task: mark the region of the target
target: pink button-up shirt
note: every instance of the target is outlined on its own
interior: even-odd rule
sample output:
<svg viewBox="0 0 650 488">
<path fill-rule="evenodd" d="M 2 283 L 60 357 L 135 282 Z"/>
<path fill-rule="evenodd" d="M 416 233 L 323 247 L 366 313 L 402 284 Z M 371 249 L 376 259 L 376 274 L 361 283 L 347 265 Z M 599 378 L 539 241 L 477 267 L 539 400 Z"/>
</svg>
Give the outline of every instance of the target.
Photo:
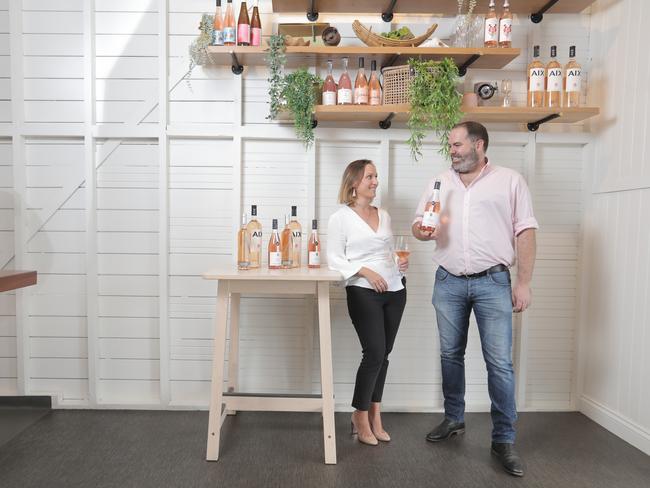
<svg viewBox="0 0 650 488">
<path fill-rule="evenodd" d="M 539 227 L 533 213 L 531 196 L 524 178 L 516 171 L 503 167 L 495 166 L 488 163 L 470 185 L 466 187 L 456 172 L 451 168 L 430 181 L 419 202 L 414 223 L 421 221 L 426 204 L 431 198 L 436 179 L 440 180 L 441 222 L 433 260 L 451 273 L 457 275 L 478 273 L 498 264 L 512 266 L 515 262 L 515 237 L 524 230 Z"/>
</svg>

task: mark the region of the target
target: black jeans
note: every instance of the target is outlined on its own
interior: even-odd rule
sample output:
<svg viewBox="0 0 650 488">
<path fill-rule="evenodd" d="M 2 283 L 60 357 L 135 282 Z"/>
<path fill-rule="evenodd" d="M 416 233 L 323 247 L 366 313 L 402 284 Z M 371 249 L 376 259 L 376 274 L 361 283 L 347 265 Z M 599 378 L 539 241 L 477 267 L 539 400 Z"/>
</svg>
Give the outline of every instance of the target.
<svg viewBox="0 0 650 488">
<path fill-rule="evenodd" d="M 348 308 L 350 317 L 357 333 L 362 347 L 362 359 L 357 372 L 352 406 L 359 410 L 369 411 L 370 402 L 381 402 L 386 375 L 389 362 L 387 358 L 392 349 L 406 303 L 406 288 L 393 292 L 378 293 L 371 289 L 354 286 L 346 287 Z"/>
</svg>

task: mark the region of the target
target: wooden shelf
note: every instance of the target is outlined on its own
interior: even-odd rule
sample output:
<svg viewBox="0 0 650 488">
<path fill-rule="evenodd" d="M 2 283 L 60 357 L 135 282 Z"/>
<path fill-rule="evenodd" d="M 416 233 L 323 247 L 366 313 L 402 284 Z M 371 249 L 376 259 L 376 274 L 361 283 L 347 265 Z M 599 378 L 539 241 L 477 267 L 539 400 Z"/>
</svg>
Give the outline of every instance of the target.
<svg viewBox="0 0 650 488">
<path fill-rule="evenodd" d="M 353 2 L 349 0 L 326 0 L 315 2 L 315 11 L 319 13 L 351 13 L 380 14 L 388 9 L 390 5 L 390 0 L 357 0 Z M 456 15 L 458 8 L 456 0 L 397 0 L 394 13 L 433 15 Z M 596 0 L 560 0 L 549 9 L 547 13 L 580 13 L 592 4 Z M 298 13 L 307 12 L 310 8 L 311 2 L 307 0 L 273 0 L 273 12 L 278 13 Z M 517 0 L 512 2 L 511 9 L 514 13 L 527 15 L 538 12 L 548 4 L 550 0 Z M 488 10 L 488 0 L 478 2 L 475 12 L 485 14 Z"/>
<path fill-rule="evenodd" d="M 471 68 L 490 69 L 501 69 L 521 54 L 519 48 L 433 48 L 411 47 L 401 48 L 383 47 L 347 46 L 328 47 L 294 47 L 288 46 L 286 50 L 286 66 L 291 68 L 316 65 L 325 67 L 328 59 L 335 61 L 335 67 L 340 67 L 340 59 L 344 57 L 350 57 L 350 69 L 354 69 L 357 57 L 366 57 L 366 66 L 369 66 L 371 60 L 376 60 L 379 66 L 406 64 L 408 57 L 419 57 L 425 59 L 440 60 L 446 57 L 451 57 L 459 67 L 471 61 Z M 234 64 L 232 54 L 236 56 L 238 63 L 243 66 L 266 65 L 267 48 L 261 47 L 233 46 L 211 46 L 207 48 L 210 61 L 215 64 L 223 65 Z"/>
<path fill-rule="evenodd" d="M 548 123 L 572 123 L 579 122 L 599 114 L 599 108 L 595 107 L 561 108 L 557 109 L 545 108 L 511 107 L 475 107 L 473 108 L 464 108 L 465 120 L 472 120 L 484 123 L 519 123 L 534 124 L 550 116 L 559 115 Z M 317 106 L 315 110 L 315 117 L 316 121 L 373 122 L 378 122 L 390 119 L 397 122 L 403 122 L 408 120 L 410 107 L 407 103 L 398 105 L 366 106 L 345 105 L 339 106 Z"/>
<path fill-rule="evenodd" d="M 0 271 L 0 292 L 8 291 L 24 287 L 33 285 L 37 283 L 37 271 L 31 271 L 5 270 L 7 271 Z"/>
</svg>

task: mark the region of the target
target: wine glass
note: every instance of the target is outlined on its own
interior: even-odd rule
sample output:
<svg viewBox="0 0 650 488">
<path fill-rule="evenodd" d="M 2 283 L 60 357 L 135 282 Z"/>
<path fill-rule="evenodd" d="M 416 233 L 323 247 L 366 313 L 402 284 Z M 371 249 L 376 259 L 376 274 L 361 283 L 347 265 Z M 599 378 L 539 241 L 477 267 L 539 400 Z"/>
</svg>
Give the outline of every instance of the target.
<svg viewBox="0 0 650 488">
<path fill-rule="evenodd" d="M 396 255 L 398 260 L 408 259 L 410 253 L 407 236 L 400 235 L 399 236 L 395 236 L 394 251 Z"/>
<path fill-rule="evenodd" d="M 510 79 L 506 79 L 502 80 L 502 85 L 501 87 L 504 95 L 503 102 L 503 107 L 509 107 L 511 104 L 511 97 L 512 83 Z"/>
</svg>

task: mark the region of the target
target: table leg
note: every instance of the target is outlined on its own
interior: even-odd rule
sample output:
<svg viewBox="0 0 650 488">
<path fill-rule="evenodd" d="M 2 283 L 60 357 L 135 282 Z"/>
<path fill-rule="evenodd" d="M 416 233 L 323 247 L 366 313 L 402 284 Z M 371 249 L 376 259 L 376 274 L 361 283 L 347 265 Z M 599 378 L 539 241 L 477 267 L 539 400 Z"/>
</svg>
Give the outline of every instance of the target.
<svg viewBox="0 0 650 488">
<path fill-rule="evenodd" d="M 223 390 L 223 381 L 227 318 L 229 290 L 229 282 L 226 280 L 219 280 L 218 285 L 213 348 L 212 380 L 211 387 L 211 397 L 209 419 L 207 449 L 206 459 L 216 461 L 219 456 L 219 451 Z"/>
<path fill-rule="evenodd" d="M 325 464 L 336 464 L 336 447 L 335 438 L 334 405 L 333 377 L 332 364 L 331 331 L 330 313 L 329 286 L 329 282 L 318 282 L 318 291 L 319 329 L 321 385 L 323 409 L 322 413 L 323 417 L 323 425 L 325 460 Z"/>
<path fill-rule="evenodd" d="M 228 392 L 232 392 L 237 391 L 238 383 L 239 345 L 239 327 L 240 305 L 240 293 L 232 293 L 230 299 L 230 337 L 229 344 L 228 367 Z M 236 415 L 236 410 L 226 410 L 227 415 Z"/>
</svg>

